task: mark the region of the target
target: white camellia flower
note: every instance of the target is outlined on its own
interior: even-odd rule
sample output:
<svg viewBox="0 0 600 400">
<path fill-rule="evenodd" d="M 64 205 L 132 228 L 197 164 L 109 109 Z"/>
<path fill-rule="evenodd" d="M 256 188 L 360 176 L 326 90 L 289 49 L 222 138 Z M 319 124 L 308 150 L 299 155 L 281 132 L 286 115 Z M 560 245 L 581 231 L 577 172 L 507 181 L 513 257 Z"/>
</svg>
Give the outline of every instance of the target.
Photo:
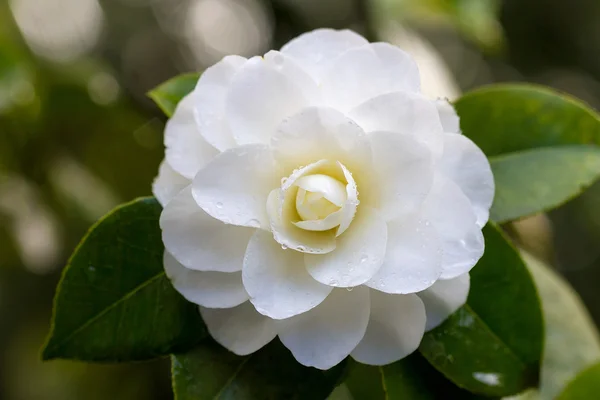
<svg viewBox="0 0 600 400">
<path fill-rule="evenodd" d="M 322 29 L 299 36 L 280 50 L 249 59 L 230 55 L 204 72 L 194 91 L 180 102 L 165 131 L 166 156 L 152 190 L 164 208 L 160 221 L 165 247 L 164 266 L 175 288 L 190 301 L 197 304 L 213 339 L 240 356 L 255 352 L 277 336 L 301 364 L 328 370 L 349 355 L 360 362 L 379 366 L 399 360 L 416 350 L 425 332 L 437 326 L 466 301 L 469 288 L 469 271 L 484 253 L 484 241 L 481 229 L 487 221 L 495 189 L 489 163 L 481 150 L 459 132 L 459 118 L 447 102 L 427 99 L 420 92 L 420 76 L 415 62 L 401 50 L 384 42 L 371 44 L 353 32 Z"/>
</svg>

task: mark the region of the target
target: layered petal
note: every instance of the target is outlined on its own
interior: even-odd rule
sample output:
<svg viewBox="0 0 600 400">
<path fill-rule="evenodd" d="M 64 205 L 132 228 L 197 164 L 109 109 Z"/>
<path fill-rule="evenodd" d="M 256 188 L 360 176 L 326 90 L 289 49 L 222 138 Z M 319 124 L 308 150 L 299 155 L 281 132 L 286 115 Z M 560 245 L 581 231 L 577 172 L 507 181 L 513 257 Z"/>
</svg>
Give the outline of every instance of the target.
<svg viewBox="0 0 600 400">
<path fill-rule="evenodd" d="M 404 92 L 395 92 L 378 96 L 370 99 L 350 111 L 349 116 L 367 132 L 384 131 L 411 135 L 418 141 L 426 144 L 434 154 L 441 154 L 443 150 L 443 131 L 435 101 L 427 99 L 418 93 Z"/>
<path fill-rule="evenodd" d="M 366 332 L 363 338 L 356 348 L 352 351 L 351 356 L 361 363 L 373 365 L 385 365 L 399 360 L 409 355 L 418 348 L 424 333 L 426 318 L 425 306 L 416 294 L 400 295 L 385 294 L 377 291 L 371 291 L 370 295 L 371 305 L 370 316 Z"/>
<path fill-rule="evenodd" d="M 229 350 L 238 355 L 242 356 L 250 354 L 258 350 L 270 342 L 277 334 L 275 321 L 258 313 L 250 302 L 246 302 L 236 307 L 227 309 L 215 309 L 200 307 L 200 312 L 210 334 L 217 342 Z"/>
<path fill-rule="evenodd" d="M 376 132 L 369 135 L 371 142 L 374 170 L 372 180 L 376 181 L 378 192 L 376 199 L 376 206 L 387 221 L 412 214 L 419 208 L 431 189 L 434 173 L 431 153 L 426 146 L 418 142 L 410 135 L 385 132 Z"/>
<path fill-rule="evenodd" d="M 343 180 L 344 174 L 338 163 L 327 160 L 321 160 L 296 170 L 287 178 L 282 179 L 282 187 L 271 192 L 268 199 L 267 208 L 274 239 L 284 247 L 304 252 L 319 254 L 331 252 L 336 247 L 335 234 L 332 230 L 318 232 L 305 230 L 297 226 L 300 218 L 296 208 L 296 201 L 298 190 L 296 182 L 304 176 L 321 173 Z M 333 215 L 329 216 L 334 219 L 339 220 L 342 216 Z"/>
<path fill-rule="evenodd" d="M 347 197 L 341 209 L 341 219 L 340 224 L 336 232 L 336 237 L 338 237 L 344 233 L 349 227 L 356 215 L 359 203 L 358 196 L 358 188 L 353 175 L 343 164 L 339 163 L 347 183 L 346 188 L 346 193 Z"/>
<path fill-rule="evenodd" d="M 306 271 L 303 266 L 302 253 L 289 249 L 283 249 L 273 238 L 269 232 L 257 230 L 250 241 L 245 255 L 242 276 L 244 286 L 250 297 L 250 300 L 258 312 L 274 319 L 282 319 L 306 312 L 319 305 L 331 292 L 332 288 L 315 281 Z"/>
<path fill-rule="evenodd" d="M 217 156 L 194 177 L 192 194 L 198 205 L 210 215 L 228 224 L 258 228 L 268 229 L 269 223 L 265 205 L 270 192 L 280 185 L 281 173 L 269 148 L 264 145 L 247 145 L 238 147 L 225 151 Z"/>
<path fill-rule="evenodd" d="M 242 283 L 242 277 L 241 272 L 227 273 L 210 271 L 206 272 L 197 271 L 189 269 L 180 264 L 174 257 L 165 251 L 163 260 L 166 274 L 171 281 L 176 290 L 189 301 L 202 306 L 212 308 L 231 308 L 239 305 L 248 300 L 248 296 Z"/>
<path fill-rule="evenodd" d="M 200 133 L 194 110 L 196 106 L 196 101 L 193 93 L 185 97 L 178 105 L 172 118 L 167 122 L 164 135 L 165 151 L 165 156 L 166 160 L 173 170 L 188 179 L 193 179 L 198 170 L 208 163 L 212 158 L 218 154 L 218 151 L 205 140 Z"/>
<path fill-rule="evenodd" d="M 223 151 L 235 146 L 235 142 L 227 122 L 225 111 L 226 96 L 233 77 L 240 68 L 244 65 L 247 60 L 246 58 L 234 55 L 225 57 L 219 62 L 203 72 L 193 93 L 194 101 L 194 113 L 198 126 L 199 131 L 206 141 L 217 149 Z"/>
<path fill-rule="evenodd" d="M 320 100 L 320 93 L 316 82 L 295 60 L 280 52 L 272 50 L 264 55 L 264 61 L 266 64 L 282 74 L 300 90 L 304 98 L 308 100 L 310 104 L 317 104 Z"/>
<path fill-rule="evenodd" d="M 433 286 L 422 292 L 418 293 L 418 295 L 424 303 L 427 316 L 426 331 L 433 329 L 438 326 L 453 313 L 466 303 L 470 287 L 470 278 L 468 272 L 453 279 L 447 280 L 439 280 Z"/>
<path fill-rule="evenodd" d="M 438 234 L 429 221 L 421 219 L 417 216 L 406 219 L 388 222 L 387 248 L 383 264 L 376 274 L 366 284 L 370 287 L 386 293 L 395 294 L 403 294 L 419 292 L 433 285 L 442 273 L 442 251 L 441 242 Z"/>
<path fill-rule="evenodd" d="M 353 287 L 361 285 L 371 279 L 380 268 L 384 260 L 386 251 L 387 225 L 385 221 L 376 210 L 362 205 L 352 223 L 351 227 L 337 239 L 337 246 L 335 250 L 326 254 L 305 254 L 304 259 L 308 273 L 315 279 L 324 284 L 335 287 Z"/>
<path fill-rule="evenodd" d="M 163 160 L 159 167 L 159 172 L 152 185 L 152 193 L 163 207 L 184 188 L 190 185 L 191 180 L 184 177 L 172 169 L 166 160 Z"/>
<path fill-rule="evenodd" d="M 335 289 L 321 305 L 306 313 L 278 322 L 279 336 L 282 342 L 292 353 L 299 362 L 304 365 L 326 370 L 338 364 L 350 354 L 364 336 L 369 318 L 369 289 L 361 286 L 350 291 L 342 289 Z"/>
<path fill-rule="evenodd" d="M 228 225 L 212 217 L 199 207 L 192 196 L 191 186 L 188 186 L 167 204 L 160 217 L 160 224 L 162 231 L 162 238 L 166 249 L 182 264 L 188 268 L 201 271 L 236 272 L 242 269 L 244 254 L 249 241 L 255 229 Z"/>
<path fill-rule="evenodd" d="M 277 57 L 271 57 L 267 60 L 260 57 L 255 57 L 247 61 L 234 77 L 231 83 L 226 102 L 227 119 L 235 140 L 239 144 L 263 143 L 267 144 L 281 121 L 297 112 L 301 109 L 313 103 L 313 99 L 307 97 L 312 94 L 317 95 L 317 85 L 298 68 L 291 66 L 287 67 L 286 63 L 294 63 L 289 58 L 279 53 Z"/>
<path fill-rule="evenodd" d="M 346 112 L 372 98 L 387 93 L 401 91 L 418 92 L 420 88 L 420 79 L 417 65 L 409 55 L 396 47 L 385 43 L 375 43 L 351 49 L 345 52 L 332 63 L 322 79 L 322 88 L 326 103 L 342 111 Z"/>
<path fill-rule="evenodd" d="M 363 129 L 350 119 L 340 112 L 332 108 L 314 107 L 308 107 L 283 121 L 279 126 L 271 141 L 275 157 L 280 164 L 287 165 L 290 170 L 322 160 L 339 161 L 352 170 L 362 170 L 370 168 L 371 158 L 369 141 Z"/>
<path fill-rule="evenodd" d="M 318 29 L 303 34 L 292 40 L 282 47 L 281 52 L 291 57 L 318 82 L 320 81 L 327 68 L 331 62 L 348 50 L 357 47 L 368 45 L 368 41 L 361 36 L 349 30 Z"/>
<path fill-rule="evenodd" d="M 457 184 L 470 201 L 474 209 L 477 219 L 477 225 L 481 228 L 486 224 L 489 218 L 489 212 L 494 198 L 495 188 L 494 179 L 489 162 L 484 154 L 471 140 L 464 136 L 459 134 L 446 134 L 444 137 L 444 150 L 443 155 L 439 163 L 439 169 L 445 176 Z"/>
<path fill-rule="evenodd" d="M 436 103 L 440 121 L 441 121 L 443 128 L 446 133 L 460 133 L 460 121 L 458 116 L 452 105 L 446 100 L 437 100 Z"/>
<path fill-rule="evenodd" d="M 472 206 L 469 200 L 455 183 L 439 174 L 435 178 L 431 192 L 425 201 L 421 214 L 422 218 L 428 220 L 437 231 L 442 242 L 442 262 L 443 268 L 441 279 L 452 279 L 469 271 L 483 255 L 484 249 L 484 239 Z"/>
<path fill-rule="evenodd" d="M 294 206 L 294 196 L 285 196 L 284 192 L 280 189 L 275 189 L 270 193 L 267 204 L 267 208 L 270 220 L 273 237 L 283 248 L 287 248 L 303 252 L 308 252 L 318 254 L 324 254 L 332 251 L 336 248 L 335 233 L 331 231 L 318 232 L 305 230 L 297 226 L 292 222 L 298 218 Z"/>
</svg>

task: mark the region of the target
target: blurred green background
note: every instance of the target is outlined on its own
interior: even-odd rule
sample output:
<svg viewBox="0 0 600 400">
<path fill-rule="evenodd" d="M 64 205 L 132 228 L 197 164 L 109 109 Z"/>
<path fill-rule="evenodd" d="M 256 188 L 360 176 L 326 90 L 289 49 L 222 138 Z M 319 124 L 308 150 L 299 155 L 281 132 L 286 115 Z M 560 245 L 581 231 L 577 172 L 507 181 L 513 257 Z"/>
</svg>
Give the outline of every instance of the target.
<svg viewBox="0 0 600 400">
<path fill-rule="evenodd" d="M 175 74 L 206 68 L 227 54 L 256 55 L 278 47 L 297 34 L 319 27 L 351 28 L 371 38 L 397 43 L 416 57 L 423 72 L 425 92 L 433 96 L 455 98 L 467 90 L 490 82 L 527 81 L 552 86 L 580 97 L 598 110 L 600 103 L 600 1 L 594 0 L 261 0 L 0 0 L 0 399 L 15 400 L 70 399 L 171 399 L 168 360 L 132 365 L 111 366 L 59 361 L 41 364 L 38 353 L 48 331 L 53 291 L 69 255 L 90 224 L 118 203 L 148 194 L 163 154 L 162 135 L 165 119 L 144 93 Z M 596 185 L 579 198 L 547 216 L 537 216 L 515 224 L 509 229 L 524 247 L 549 262 L 572 283 L 583 298 L 597 324 L 600 319 L 600 185 Z"/>
</svg>

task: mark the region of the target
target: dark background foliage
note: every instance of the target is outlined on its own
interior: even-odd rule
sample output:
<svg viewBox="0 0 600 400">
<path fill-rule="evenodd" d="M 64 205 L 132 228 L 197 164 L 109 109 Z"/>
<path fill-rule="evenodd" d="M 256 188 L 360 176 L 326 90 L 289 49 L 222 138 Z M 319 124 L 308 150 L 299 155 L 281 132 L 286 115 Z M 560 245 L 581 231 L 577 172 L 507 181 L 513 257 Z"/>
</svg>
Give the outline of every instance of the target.
<svg viewBox="0 0 600 400">
<path fill-rule="evenodd" d="M 9 400 L 74 399 L 171 399 L 168 360 L 116 366 L 57 361 L 41 364 L 38 353 L 47 332 L 54 288 L 69 255 L 90 224 L 117 204 L 150 193 L 150 185 L 163 154 L 162 135 L 165 119 L 144 93 L 165 80 L 182 72 L 202 70 L 230 52 L 248 56 L 279 47 L 296 34 L 319 27 L 352 28 L 371 38 L 403 43 L 415 31 L 438 52 L 450 71 L 456 94 L 490 82 L 523 81 L 545 84 L 576 95 L 598 110 L 600 97 L 600 1 L 589 0 L 281 0 L 0 0 L 0 398 Z M 549 262 L 576 287 L 596 321 L 600 324 L 600 295 L 596 287 L 600 277 L 600 184 L 596 184 L 582 196 L 548 215 L 540 215 L 514 224 L 509 230 L 527 249 Z"/>
</svg>

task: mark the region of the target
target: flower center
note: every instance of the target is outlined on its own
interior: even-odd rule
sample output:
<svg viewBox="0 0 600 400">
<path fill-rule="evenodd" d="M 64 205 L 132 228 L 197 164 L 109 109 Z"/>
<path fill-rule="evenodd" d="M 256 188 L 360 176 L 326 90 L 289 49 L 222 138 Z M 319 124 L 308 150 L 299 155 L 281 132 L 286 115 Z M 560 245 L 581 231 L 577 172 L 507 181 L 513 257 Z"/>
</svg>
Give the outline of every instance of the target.
<svg viewBox="0 0 600 400">
<path fill-rule="evenodd" d="M 294 185 L 298 187 L 296 198 L 296 210 L 301 220 L 294 224 L 303 229 L 317 231 L 327 230 L 339 225 L 339 219 L 336 214 L 342 207 L 347 199 L 346 187 L 343 183 L 330 176 L 322 174 L 315 174 L 305 176 L 297 180 Z M 329 218 L 328 223 L 320 222 Z"/>
<path fill-rule="evenodd" d="M 359 203 L 357 185 L 351 173 L 341 162 L 323 159 L 305 166 L 298 168 L 288 177 L 281 180 L 281 188 L 271 190 L 267 202 L 267 210 L 274 238 L 284 248 L 290 248 L 304 253 L 325 254 L 335 249 L 335 238 L 343 234 L 350 226 L 355 216 Z"/>
<path fill-rule="evenodd" d="M 283 212 L 282 217 L 297 227 L 305 231 L 323 232 L 337 228 L 336 236 L 342 234 L 348 227 L 354 216 L 358 203 L 356 185 L 350 172 L 339 161 L 321 160 L 305 167 L 295 170 L 293 174 L 282 183 L 283 204 Z"/>
</svg>

